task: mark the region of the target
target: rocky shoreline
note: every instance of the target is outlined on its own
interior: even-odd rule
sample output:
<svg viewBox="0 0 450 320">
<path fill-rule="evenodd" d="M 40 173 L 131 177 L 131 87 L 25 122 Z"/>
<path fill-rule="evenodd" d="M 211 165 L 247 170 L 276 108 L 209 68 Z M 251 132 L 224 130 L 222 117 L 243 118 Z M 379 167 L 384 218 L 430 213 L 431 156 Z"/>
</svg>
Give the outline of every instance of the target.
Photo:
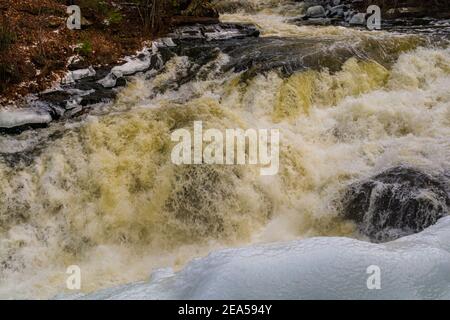
<svg viewBox="0 0 450 320">
<path fill-rule="evenodd" d="M 137 37 L 135 42 L 127 44 L 127 50 L 117 50 L 115 39 L 110 39 L 110 46 L 103 49 L 103 51 L 84 55 L 72 48 L 70 54 L 67 50 L 53 57 L 49 55 L 57 64 L 46 65 L 45 71 L 34 69 L 35 75 L 24 73 L 25 78 L 23 82 L 9 85 L 9 100 L 0 101 L 0 107 L 12 103 L 13 107 L 0 111 L 0 133 L 16 134 L 28 129 L 44 127 L 54 121 L 75 118 L 87 113 L 97 105 L 112 101 L 116 96 L 119 88 L 125 85 L 128 77 L 151 70 L 158 72 L 172 55 L 169 48 L 177 46 L 178 41 L 220 41 L 232 38 L 253 37 L 260 35 L 254 26 L 219 23 L 217 11 L 210 6 L 201 6 L 211 1 L 186 0 L 178 10 L 170 12 L 161 20 L 166 25 L 154 41 L 146 41 L 142 35 Z M 377 4 L 382 8 L 383 16 L 399 19 L 399 15 L 390 15 L 390 13 L 399 12 L 406 18 L 412 10 L 400 6 L 408 5 L 417 9 L 421 1 L 398 1 L 396 7 L 383 1 L 329 0 L 307 0 L 303 2 L 305 10 L 303 15 L 290 19 L 289 22 L 296 24 L 362 26 L 366 24 L 367 15 L 364 10 L 368 5 Z M 136 30 L 131 27 L 124 34 L 123 44 L 127 43 L 129 37 L 136 36 Z M 87 28 L 86 32 L 97 33 L 99 26 L 91 25 L 89 21 L 83 21 Z M 426 16 L 436 10 L 420 6 L 421 14 L 414 17 Z M 1 69 L 2 59 L 9 58 L 6 53 L 0 61 L 0 76 L 4 76 Z M 443 4 L 440 15 L 445 15 L 447 5 Z M 52 0 L 45 0 L 43 4 L 51 8 Z M 69 42 L 79 39 L 69 37 Z M 94 21 L 97 17 L 87 14 Z M 25 98 L 18 99 L 13 93 Z M 0 5 L 0 10 L 5 10 L 5 6 Z M 25 54 L 21 59 L 30 59 Z M 31 57 L 32 65 L 37 64 Z M 23 4 L 22 10 L 28 8 Z M 109 52 L 111 56 L 104 58 Z M 53 83 L 52 89 L 47 88 Z M 103 63 L 98 63 L 101 57 Z M 48 76 L 42 77 L 43 72 Z M 197 2 L 199 6 L 192 6 Z"/>
<path fill-rule="evenodd" d="M 67 1 L 57 0 L 44 0 L 40 1 L 28 0 L 16 1 L 0 0 L 0 107 L 20 103 L 21 98 L 31 94 L 36 94 L 53 86 L 63 78 L 68 70 L 82 69 L 91 66 L 98 68 L 118 64 L 124 56 L 130 56 L 145 46 L 145 42 L 162 36 L 179 26 L 199 23 L 208 24 L 219 22 L 217 13 L 210 5 L 208 0 L 178 0 L 170 2 L 154 2 L 160 4 L 156 16 L 147 19 L 147 15 L 153 14 L 143 1 L 128 1 L 116 0 L 112 1 L 82 0 Z M 82 9 L 81 30 L 69 30 L 65 24 L 69 15 L 66 11 L 68 5 L 77 5 Z"/>
<path fill-rule="evenodd" d="M 87 113 L 95 107 L 111 101 L 116 97 L 119 88 L 125 85 L 129 77 L 134 75 L 152 70 L 154 74 L 161 70 L 165 64 L 173 55 L 171 51 L 179 42 L 192 41 L 208 42 L 259 36 L 259 32 L 254 26 L 237 24 L 217 23 L 215 24 L 198 24 L 179 27 L 165 37 L 153 41 L 150 46 L 145 48 L 134 55 L 125 58 L 125 63 L 98 68 L 90 66 L 88 68 L 72 70 L 68 72 L 60 85 L 53 89 L 45 91 L 24 102 L 24 107 L 0 111 L 0 133 L 13 134 L 18 134 L 26 130 L 45 127 L 54 121 L 73 119 Z"/>
</svg>

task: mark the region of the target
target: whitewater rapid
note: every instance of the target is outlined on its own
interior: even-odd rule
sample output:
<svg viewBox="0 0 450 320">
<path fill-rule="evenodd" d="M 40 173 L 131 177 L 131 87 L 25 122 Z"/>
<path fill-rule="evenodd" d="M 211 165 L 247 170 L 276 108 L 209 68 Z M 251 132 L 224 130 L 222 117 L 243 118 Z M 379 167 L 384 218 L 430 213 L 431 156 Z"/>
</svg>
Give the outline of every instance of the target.
<svg viewBox="0 0 450 320">
<path fill-rule="evenodd" d="M 392 277 L 398 277 L 406 293 L 416 287 L 401 276 L 404 267 L 429 256 L 429 263 L 410 272 L 413 279 L 419 279 L 433 268 L 437 268 L 428 284 L 434 287 L 449 269 L 448 250 L 439 246 L 448 233 L 448 219 L 439 225 L 438 245 L 424 248 L 414 243 L 428 240 L 432 231 L 378 246 L 352 239 L 368 240 L 358 232 L 354 223 L 342 218 L 340 204 L 343 193 L 350 184 L 396 166 L 407 165 L 436 175 L 450 170 L 450 49 L 446 46 L 434 46 L 420 36 L 368 31 L 338 27 L 296 26 L 285 22 L 286 7 L 274 5 L 222 15 L 222 21 L 255 23 L 261 31 L 261 38 L 218 48 L 211 59 L 203 64 L 190 57 L 182 48 L 168 60 L 162 71 L 133 76 L 114 102 L 78 121 L 52 125 L 48 128 L 15 136 L 0 135 L 0 298 L 46 298 L 73 293 L 66 289 L 66 267 L 79 265 L 83 275 L 82 294 L 147 279 L 152 270 L 168 267 L 179 271 L 191 260 L 225 248 L 284 241 L 289 243 L 217 252 L 206 259 L 193 262 L 182 272 L 133 290 L 88 296 L 95 298 L 121 297 L 154 298 L 274 298 L 266 289 L 288 285 L 279 295 L 286 298 L 336 297 L 337 292 L 322 295 L 314 290 L 326 284 L 307 280 L 320 278 L 313 271 L 322 260 L 328 266 L 336 260 L 348 270 L 335 278 L 337 288 L 346 277 L 359 281 L 366 274 L 351 275 L 351 266 L 363 266 L 373 260 L 397 271 Z M 230 128 L 279 129 L 281 133 L 280 173 L 273 177 L 261 177 L 256 166 L 176 166 L 170 162 L 171 147 L 170 133 L 177 128 L 192 129 L 193 121 L 202 121 L 207 127 L 221 129 Z M 178 286 L 197 286 L 198 274 L 222 274 L 235 285 L 258 269 L 264 277 L 250 277 L 248 290 L 237 291 L 213 280 L 193 291 L 181 291 Z M 311 285 L 296 290 L 288 272 L 270 273 L 281 264 Z M 435 294 L 410 294 L 414 298 L 448 297 L 448 284 L 444 282 Z M 350 285 L 341 297 L 352 297 L 360 292 Z M 241 61 L 250 61 L 240 70 L 235 70 Z M 291 53 L 286 64 L 281 53 Z M 394 290 L 386 297 L 399 297 Z M 325 280 L 334 281 L 332 272 Z M 233 272 L 239 266 L 244 272 Z M 225 288 L 221 296 L 217 288 Z"/>
</svg>

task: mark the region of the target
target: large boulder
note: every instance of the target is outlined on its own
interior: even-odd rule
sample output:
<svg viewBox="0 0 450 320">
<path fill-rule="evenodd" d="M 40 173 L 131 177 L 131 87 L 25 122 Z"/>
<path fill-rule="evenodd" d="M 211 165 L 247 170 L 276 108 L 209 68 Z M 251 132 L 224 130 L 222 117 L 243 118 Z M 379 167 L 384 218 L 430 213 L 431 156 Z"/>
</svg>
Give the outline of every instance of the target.
<svg viewBox="0 0 450 320">
<path fill-rule="evenodd" d="M 345 217 L 354 221 L 358 224 L 360 232 L 375 242 L 386 242 L 407 235 L 419 232 L 434 224 L 441 218 L 449 214 L 450 202 L 450 174 L 444 174 L 435 176 L 413 168 L 403 167 L 395 167 L 371 178 L 351 185 L 344 196 L 342 212 Z"/>
<path fill-rule="evenodd" d="M 306 13 L 306 17 L 311 18 L 321 18 L 325 17 L 326 13 L 326 12 L 323 6 L 319 5 L 317 6 L 313 6 L 308 8 Z"/>
</svg>

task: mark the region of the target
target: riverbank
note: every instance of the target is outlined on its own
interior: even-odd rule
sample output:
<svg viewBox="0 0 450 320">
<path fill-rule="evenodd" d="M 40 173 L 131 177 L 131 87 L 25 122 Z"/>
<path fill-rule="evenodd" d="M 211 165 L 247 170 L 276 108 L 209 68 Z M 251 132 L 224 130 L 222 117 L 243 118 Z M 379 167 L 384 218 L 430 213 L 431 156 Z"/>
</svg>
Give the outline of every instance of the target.
<svg viewBox="0 0 450 320">
<path fill-rule="evenodd" d="M 0 0 L 1 19 L 0 24 L 0 106 L 13 105 L 29 94 L 41 92 L 59 83 L 68 71 L 87 68 L 92 66 L 96 69 L 107 66 L 111 67 L 122 62 L 124 57 L 134 54 L 145 46 L 146 42 L 169 33 L 176 26 L 185 25 L 218 23 L 218 14 L 216 10 L 238 10 L 268 6 L 271 2 L 260 1 L 225 2 L 205 0 L 182 0 L 163 5 L 158 23 L 150 23 L 144 16 L 151 8 L 136 4 L 141 2 L 82 0 L 73 1 L 51 0 L 43 0 L 38 3 L 31 0 L 18 1 Z M 392 2 L 380 0 L 347 0 L 336 6 L 332 0 L 309 0 L 303 2 L 304 12 L 313 6 L 323 6 L 323 15 L 306 21 L 300 18 L 300 24 L 332 24 L 329 20 L 341 15 L 343 21 L 351 22 L 353 16 L 358 12 L 364 12 L 369 5 L 375 4 L 381 7 L 384 19 L 421 18 L 425 17 L 450 18 L 450 4 L 436 1 L 431 5 L 424 5 L 424 1 L 407 0 Z M 69 2 L 80 6 L 82 13 L 82 30 L 70 30 L 66 27 L 67 9 Z M 346 14 L 351 9 L 351 14 Z"/>
<path fill-rule="evenodd" d="M 218 15 L 206 5 L 210 1 L 176 1 L 178 7 L 163 7 L 159 23 L 155 24 L 146 20 L 145 13 L 148 8 L 119 1 L 99 1 L 89 0 L 71 1 L 80 6 L 82 14 L 82 30 L 69 30 L 66 26 L 67 12 L 67 1 L 45 0 L 37 2 L 30 0 L 18 1 L 0 0 L 1 19 L 0 24 L 0 105 L 14 104 L 21 98 L 29 94 L 41 92 L 58 83 L 69 70 L 83 69 L 89 67 L 113 66 L 121 61 L 123 57 L 134 54 L 144 46 L 146 42 L 169 32 L 174 27 L 185 24 L 218 22 Z"/>
</svg>

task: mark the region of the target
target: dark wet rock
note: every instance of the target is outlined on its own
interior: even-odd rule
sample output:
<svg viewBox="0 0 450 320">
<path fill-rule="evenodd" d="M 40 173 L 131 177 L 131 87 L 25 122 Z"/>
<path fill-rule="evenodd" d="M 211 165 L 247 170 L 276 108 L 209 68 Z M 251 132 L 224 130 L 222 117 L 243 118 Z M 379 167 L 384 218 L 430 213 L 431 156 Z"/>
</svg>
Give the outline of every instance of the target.
<svg viewBox="0 0 450 320">
<path fill-rule="evenodd" d="M 220 72 L 242 72 L 241 81 L 245 81 L 259 74 L 273 70 L 283 76 L 289 76 L 296 72 L 311 69 L 319 71 L 325 68 L 332 72 L 338 72 L 349 58 L 356 56 L 364 56 L 368 59 L 372 59 L 384 63 L 389 63 L 397 59 L 397 53 L 386 55 L 386 48 L 376 42 L 371 47 L 370 51 L 366 50 L 365 43 L 350 44 L 346 39 L 339 40 L 333 39 L 302 39 L 292 37 L 284 38 L 268 37 L 249 37 L 241 39 L 237 38 L 224 41 L 219 40 L 213 41 L 177 41 L 178 46 L 166 49 L 173 54 L 180 56 L 188 57 L 191 66 L 184 77 L 176 80 L 180 84 L 184 83 L 184 79 L 199 77 L 198 68 L 209 63 L 213 63 L 217 56 L 215 49 L 228 56 L 227 62 L 220 66 Z M 322 19 L 324 24 L 332 23 L 332 19 Z M 387 57 L 392 60 L 382 60 Z"/>
<path fill-rule="evenodd" d="M 121 78 L 117 80 L 116 83 L 116 87 L 122 87 L 126 86 L 127 82 L 128 81 L 124 78 Z"/>
<path fill-rule="evenodd" d="M 199 26 L 185 26 L 178 29 L 173 33 L 170 35 L 176 40 L 199 40 L 204 38 L 204 36 L 202 31 L 202 27 L 201 25 Z"/>
<path fill-rule="evenodd" d="M 104 87 L 96 81 L 100 80 L 101 79 L 95 80 L 97 79 L 85 79 L 85 81 L 80 81 L 75 83 L 73 86 L 74 89 L 84 91 L 96 90 L 100 90 L 104 89 Z M 105 76 L 107 75 L 106 73 Z"/>
<path fill-rule="evenodd" d="M 39 94 L 39 96 L 40 100 L 49 104 L 49 105 L 56 106 L 64 108 L 66 107 L 67 103 L 71 96 L 71 94 L 66 91 L 60 90 L 56 90 L 58 91 L 52 91 L 44 93 Z"/>
<path fill-rule="evenodd" d="M 70 62 L 70 70 L 65 79 L 56 90 L 42 93 L 29 101 L 29 108 L 23 109 L 19 111 L 0 113 L 0 133 L 20 133 L 28 129 L 45 127 L 52 121 L 69 119 L 78 117 L 90 111 L 95 105 L 109 102 L 116 97 L 118 87 L 125 86 L 129 77 L 139 73 L 143 73 L 150 77 L 163 69 L 166 62 L 176 55 L 190 55 L 195 61 L 187 73 L 171 84 L 166 84 L 166 88 L 175 88 L 197 77 L 201 77 L 200 67 L 218 57 L 218 46 L 231 47 L 243 43 L 248 39 L 254 39 L 260 35 L 258 29 L 252 25 L 223 23 L 216 23 L 212 24 L 195 24 L 178 28 L 172 33 L 173 38 L 162 38 L 153 42 L 151 48 L 147 48 L 134 56 L 125 58 L 124 62 L 106 67 L 95 68 L 83 65 L 83 60 L 77 57 L 73 58 Z M 165 89 L 156 87 L 155 91 Z M 80 65 L 85 68 L 79 69 Z"/>
<path fill-rule="evenodd" d="M 219 23 L 221 24 L 203 25 L 199 24 L 190 26 L 181 27 L 176 30 L 170 35 L 174 41 L 203 40 L 209 41 L 220 40 L 226 40 L 240 38 L 253 37 L 257 37 L 260 33 L 258 29 L 252 25 L 239 24 L 235 24 Z"/>
<path fill-rule="evenodd" d="M 74 83 L 69 86 L 69 88 L 71 88 L 84 91 L 95 90 L 99 90 L 104 89 L 104 88 L 98 81 L 106 77 L 111 71 L 114 66 L 110 66 L 108 67 L 101 67 L 94 70 L 96 71 L 95 75 L 78 80 Z"/>
<path fill-rule="evenodd" d="M 402 167 L 395 167 L 371 178 L 351 185 L 345 195 L 343 202 L 343 216 L 354 221 L 358 224 L 360 232 L 375 242 L 386 242 L 407 235 L 419 232 L 434 224 L 441 218 L 449 214 L 450 202 L 450 174 L 432 175 L 414 168 Z"/>
<path fill-rule="evenodd" d="M 81 99 L 80 105 L 84 107 L 87 106 L 100 103 L 105 103 L 110 101 L 115 98 L 115 92 L 111 90 L 99 90 L 87 95 L 82 97 L 82 101 Z"/>
</svg>

